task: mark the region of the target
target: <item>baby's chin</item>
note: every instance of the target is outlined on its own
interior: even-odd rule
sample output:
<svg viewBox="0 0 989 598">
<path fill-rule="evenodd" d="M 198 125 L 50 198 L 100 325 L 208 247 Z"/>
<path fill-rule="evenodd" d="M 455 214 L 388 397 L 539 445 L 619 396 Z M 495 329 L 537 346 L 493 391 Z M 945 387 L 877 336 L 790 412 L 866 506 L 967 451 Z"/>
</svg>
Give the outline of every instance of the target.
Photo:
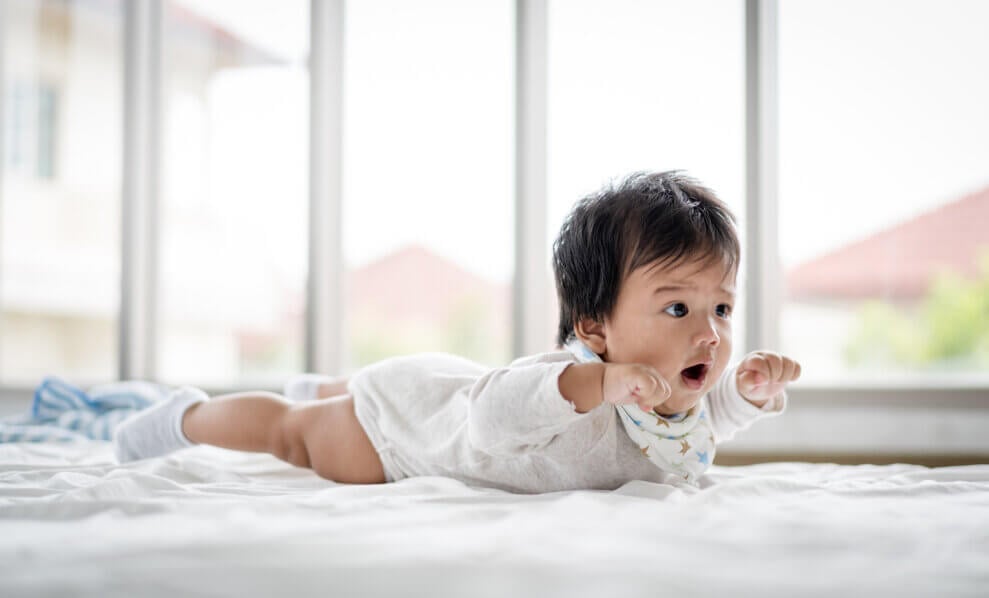
<svg viewBox="0 0 989 598">
<path fill-rule="evenodd" d="M 656 412 L 662 415 L 672 415 L 686 412 L 699 403 L 700 399 L 704 395 L 688 396 L 676 396 L 675 393 L 673 397 L 655 408 Z"/>
</svg>

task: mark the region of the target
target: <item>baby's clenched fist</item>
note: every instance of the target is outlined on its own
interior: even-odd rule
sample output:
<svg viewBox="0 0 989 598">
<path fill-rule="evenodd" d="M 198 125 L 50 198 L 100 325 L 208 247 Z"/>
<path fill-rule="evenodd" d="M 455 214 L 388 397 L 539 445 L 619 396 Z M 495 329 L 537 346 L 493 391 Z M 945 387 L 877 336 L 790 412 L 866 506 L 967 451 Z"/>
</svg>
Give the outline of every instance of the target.
<svg viewBox="0 0 989 598">
<path fill-rule="evenodd" d="M 604 373 L 602 385 L 602 397 L 604 402 L 615 404 L 636 404 L 644 411 L 650 411 L 670 398 L 672 390 L 668 382 L 652 367 L 641 364 L 620 364 L 612 363 L 607 366 Z"/>
<path fill-rule="evenodd" d="M 782 391 L 788 383 L 797 380 L 801 373 L 801 367 L 799 363 L 788 357 L 777 353 L 766 351 L 755 351 L 746 356 L 739 365 L 736 371 L 736 380 L 739 393 L 746 399 L 761 406 L 766 401 L 774 397 Z"/>
</svg>

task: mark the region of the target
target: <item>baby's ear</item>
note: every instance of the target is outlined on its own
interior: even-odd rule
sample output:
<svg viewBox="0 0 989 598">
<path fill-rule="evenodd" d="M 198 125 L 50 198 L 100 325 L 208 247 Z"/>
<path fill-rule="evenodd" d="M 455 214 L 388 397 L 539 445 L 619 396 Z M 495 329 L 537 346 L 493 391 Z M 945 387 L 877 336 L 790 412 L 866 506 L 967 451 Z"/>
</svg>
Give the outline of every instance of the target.
<svg viewBox="0 0 989 598">
<path fill-rule="evenodd" d="M 606 340 L 604 324 L 589 318 L 582 318 L 575 324 L 574 331 L 578 339 L 590 349 L 599 355 L 606 353 Z"/>
</svg>

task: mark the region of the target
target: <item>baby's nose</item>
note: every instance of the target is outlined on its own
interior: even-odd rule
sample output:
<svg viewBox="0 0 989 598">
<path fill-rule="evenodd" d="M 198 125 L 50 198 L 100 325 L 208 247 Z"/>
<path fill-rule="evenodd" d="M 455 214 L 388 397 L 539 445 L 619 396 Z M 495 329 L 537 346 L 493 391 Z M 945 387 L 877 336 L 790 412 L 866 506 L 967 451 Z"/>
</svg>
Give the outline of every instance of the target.
<svg viewBox="0 0 989 598">
<path fill-rule="evenodd" d="M 717 346 L 720 342 L 720 337 L 713 322 L 708 321 L 700 330 L 695 337 L 695 342 L 698 344 L 707 344 Z"/>
</svg>

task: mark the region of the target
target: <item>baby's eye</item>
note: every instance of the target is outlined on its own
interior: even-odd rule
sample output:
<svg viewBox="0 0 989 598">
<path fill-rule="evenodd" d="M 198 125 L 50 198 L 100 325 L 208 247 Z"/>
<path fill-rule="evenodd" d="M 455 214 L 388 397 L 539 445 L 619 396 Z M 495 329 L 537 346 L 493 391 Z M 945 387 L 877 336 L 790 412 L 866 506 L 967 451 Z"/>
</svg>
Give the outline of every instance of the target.
<svg viewBox="0 0 989 598">
<path fill-rule="evenodd" d="M 688 312 L 687 306 L 683 303 L 675 303 L 666 308 L 664 312 L 674 317 L 680 318 L 686 316 Z"/>
<path fill-rule="evenodd" d="M 716 312 L 719 317 L 727 319 L 731 316 L 732 312 L 732 306 L 728 304 L 719 304 L 716 308 Z"/>
</svg>

